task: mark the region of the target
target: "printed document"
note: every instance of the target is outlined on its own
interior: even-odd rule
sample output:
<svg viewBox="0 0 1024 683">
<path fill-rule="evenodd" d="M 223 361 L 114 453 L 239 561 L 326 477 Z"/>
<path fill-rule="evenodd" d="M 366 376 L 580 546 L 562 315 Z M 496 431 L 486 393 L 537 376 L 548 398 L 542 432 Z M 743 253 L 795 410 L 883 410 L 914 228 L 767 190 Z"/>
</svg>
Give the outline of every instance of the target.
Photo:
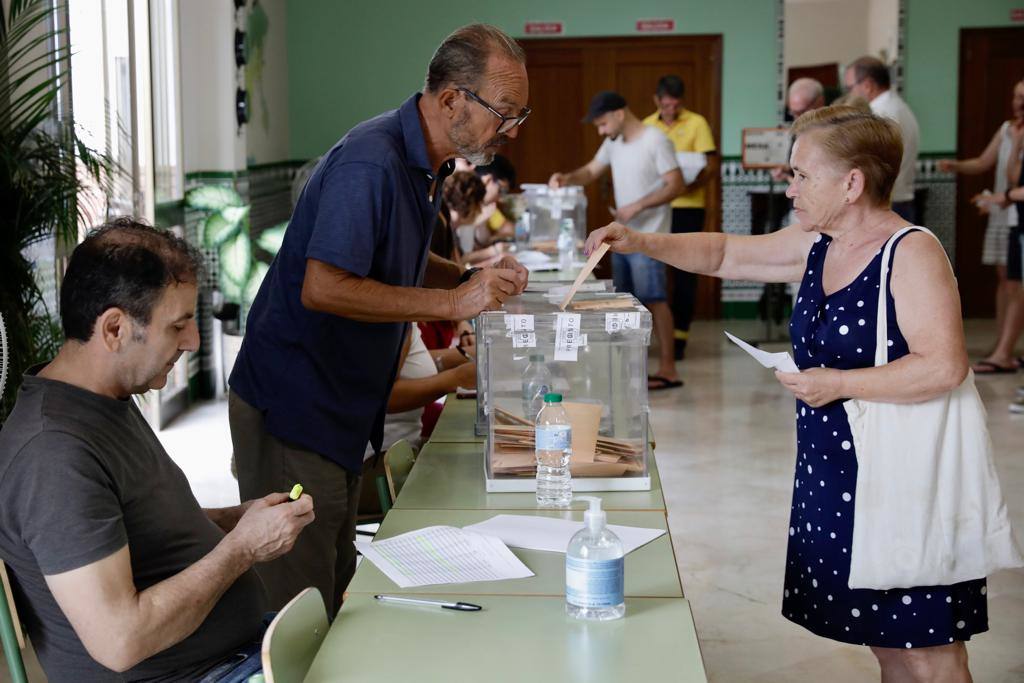
<svg viewBox="0 0 1024 683">
<path fill-rule="evenodd" d="M 372 543 L 356 541 L 357 550 L 400 587 L 406 588 L 438 584 L 463 583 L 530 577 L 534 575 L 506 546 L 499 538 L 475 533 L 454 527 L 431 526 Z"/>
</svg>

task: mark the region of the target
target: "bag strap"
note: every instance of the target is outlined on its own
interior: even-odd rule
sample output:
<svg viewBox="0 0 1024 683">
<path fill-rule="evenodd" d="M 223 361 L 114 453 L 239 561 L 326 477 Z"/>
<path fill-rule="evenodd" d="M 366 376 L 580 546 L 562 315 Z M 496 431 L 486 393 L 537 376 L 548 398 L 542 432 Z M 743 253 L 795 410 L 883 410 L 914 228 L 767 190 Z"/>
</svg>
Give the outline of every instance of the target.
<svg viewBox="0 0 1024 683">
<path fill-rule="evenodd" d="M 882 256 L 877 316 L 875 362 L 875 367 L 888 364 L 887 298 L 891 257 L 891 253 L 896 244 L 903 235 L 912 231 L 921 231 L 930 235 L 938 241 L 937 237 L 928 229 L 922 226 L 911 225 L 901 229 L 892 235 L 887 242 L 883 250 Z"/>
</svg>

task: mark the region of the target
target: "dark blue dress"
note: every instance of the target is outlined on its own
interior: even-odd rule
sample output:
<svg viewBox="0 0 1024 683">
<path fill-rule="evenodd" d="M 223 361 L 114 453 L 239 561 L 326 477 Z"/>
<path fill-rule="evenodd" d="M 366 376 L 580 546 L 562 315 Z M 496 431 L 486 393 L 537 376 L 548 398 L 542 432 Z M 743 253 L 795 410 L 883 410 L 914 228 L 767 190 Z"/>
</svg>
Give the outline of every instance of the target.
<svg viewBox="0 0 1024 683">
<path fill-rule="evenodd" d="M 888 590 L 850 589 L 848 585 L 856 490 L 857 462 L 848 420 L 841 400 L 815 409 L 797 400 L 797 456 L 782 609 L 785 617 L 818 635 L 846 643 L 893 648 L 928 647 L 969 640 L 972 635 L 988 630 L 985 578 L 951 585 Z M 795 361 L 800 368 L 825 367 L 847 370 L 872 366 L 874 362 L 881 249 L 855 281 L 826 297 L 822 285 L 823 263 L 832 238 L 821 234 L 810 252 L 790 325 Z M 898 327 L 892 295 L 888 295 L 889 361 L 908 354 L 908 346 Z"/>
</svg>

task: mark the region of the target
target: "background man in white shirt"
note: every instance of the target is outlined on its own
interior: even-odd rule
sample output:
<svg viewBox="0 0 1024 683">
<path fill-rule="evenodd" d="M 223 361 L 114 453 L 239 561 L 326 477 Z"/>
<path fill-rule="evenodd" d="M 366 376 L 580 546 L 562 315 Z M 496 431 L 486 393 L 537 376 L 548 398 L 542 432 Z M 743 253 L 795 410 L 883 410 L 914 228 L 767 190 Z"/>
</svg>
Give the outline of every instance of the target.
<svg viewBox="0 0 1024 683">
<path fill-rule="evenodd" d="M 585 165 L 571 172 L 553 174 L 549 182 L 551 186 L 585 185 L 601 177 L 608 169 L 612 169 L 616 207 L 613 211 L 615 220 L 641 232 L 669 232 L 671 225 L 671 201 L 682 193 L 684 185 L 672 142 L 660 131 L 644 124 L 628 107 L 625 99 L 616 92 L 602 91 L 592 99 L 585 122 L 593 123 L 605 139 L 594 158 Z M 640 254 L 613 254 L 613 279 L 617 290 L 631 292 L 650 310 L 659 346 L 659 370 L 649 377 L 649 390 L 659 390 L 683 385 L 675 368 L 673 317 L 667 301 L 665 264 Z"/>
<path fill-rule="evenodd" d="M 903 157 L 892 195 L 892 207 L 894 211 L 913 225 L 922 217 L 916 216 L 913 204 L 917 154 L 919 143 L 919 130 L 916 118 L 904 100 L 890 88 L 891 84 L 888 67 L 877 58 L 866 56 L 857 59 L 846 67 L 844 75 L 844 85 L 848 91 L 867 100 L 874 114 L 892 119 L 900 126 L 903 142 Z"/>
</svg>

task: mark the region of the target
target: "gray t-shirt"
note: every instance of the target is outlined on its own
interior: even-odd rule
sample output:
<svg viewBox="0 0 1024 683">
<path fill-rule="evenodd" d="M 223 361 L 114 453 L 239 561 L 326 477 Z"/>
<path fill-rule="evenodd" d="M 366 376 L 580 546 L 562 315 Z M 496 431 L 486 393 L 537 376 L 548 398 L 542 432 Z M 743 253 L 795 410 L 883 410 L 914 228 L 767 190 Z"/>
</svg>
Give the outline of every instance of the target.
<svg viewBox="0 0 1024 683">
<path fill-rule="evenodd" d="M 108 398 L 62 382 L 35 377 L 36 368 L 26 374 L 16 405 L 0 433 L 0 556 L 7 563 L 30 638 L 50 681 L 187 680 L 239 646 L 258 637 L 265 608 L 265 592 L 254 571 L 248 570 L 227 590 L 198 629 L 187 638 L 119 675 L 91 659 L 46 585 L 44 578 L 97 562 L 128 544 L 135 585 L 141 591 L 182 571 L 209 553 L 225 535 L 205 514 L 192 493 L 184 473 L 171 460 L 133 402 Z"/>
<path fill-rule="evenodd" d="M 603 166 L 610 166 L 612 171 L 614 194 L 617 207 L 624 207 L 661 188 L 665 184 L 661 176 L 678 167 L 674 145 L 662 132 L 651 126 L 643 126 L 642 134 L 634 141 L 626 142 L 623 135 L 615 140 L 606 137 L 594 159 Z M 645 233 L 668 232 L 671 226 L 671 207 L 669 202 L 638 212 L 627 224 L 630 228 Z"/>
</svg>

